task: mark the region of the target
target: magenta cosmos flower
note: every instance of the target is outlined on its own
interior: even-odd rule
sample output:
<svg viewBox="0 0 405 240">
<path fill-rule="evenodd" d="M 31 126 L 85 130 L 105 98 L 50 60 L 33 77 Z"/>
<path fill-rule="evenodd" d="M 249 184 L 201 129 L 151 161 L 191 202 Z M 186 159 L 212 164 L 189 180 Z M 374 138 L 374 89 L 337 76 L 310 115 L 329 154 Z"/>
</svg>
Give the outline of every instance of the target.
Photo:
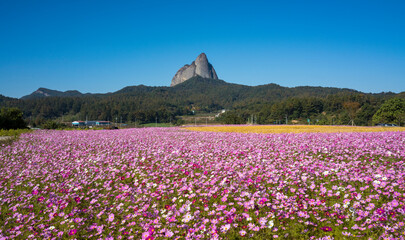
<svg viewBox="0 0 405 240">
<path fill-rule="evenodd" d="M 332 231 L 332 228 L 328 226 L 324 226 L 326 227 L 322 227 L 321 229 L 326 232 L 328 232 Z"/>
<path fill-rule="evenodd" d="M 69 235 L 73 235 L 77 233 L 77 229 L 72 229 L 69 231 Z"/>
</svg>

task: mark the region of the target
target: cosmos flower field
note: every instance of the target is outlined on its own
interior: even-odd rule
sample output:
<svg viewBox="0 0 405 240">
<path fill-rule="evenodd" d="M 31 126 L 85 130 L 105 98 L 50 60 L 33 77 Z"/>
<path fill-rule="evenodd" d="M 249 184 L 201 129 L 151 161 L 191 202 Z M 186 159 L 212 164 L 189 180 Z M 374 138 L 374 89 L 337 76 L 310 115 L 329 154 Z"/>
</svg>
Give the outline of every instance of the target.
<svg viewBox="0 0 405 240">
<path fill-rule="evenodd" d="M 405 239 L 405 132 L 298 133 L 294 134 L 254 134 L 188 131 L 180 128 L 145 128 L 137 129 L 87 131 L 38 131 L 22 134 L 19 139 L 10 145 L 0 147 L 0 239 L 241 239 Z"/>
</svg>

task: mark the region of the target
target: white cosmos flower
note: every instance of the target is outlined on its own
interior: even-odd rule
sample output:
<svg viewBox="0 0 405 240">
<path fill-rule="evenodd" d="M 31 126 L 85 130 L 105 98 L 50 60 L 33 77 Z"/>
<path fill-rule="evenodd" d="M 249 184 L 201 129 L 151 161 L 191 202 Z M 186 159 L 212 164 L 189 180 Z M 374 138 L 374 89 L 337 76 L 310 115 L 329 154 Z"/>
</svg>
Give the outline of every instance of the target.
<svg viewBox="0 0 405 240">
<path fill-rule="evenodd" d="M 271 219 L 268 223 L 267 227 L 270 228 L 272 228 L 274 225 L 274 221 L 272 220 Z"/>
<path fill-rule="evenodd" d="M 182 220 L 182 221 L 186 223 L 190 221 L 193 217 L 188 213 L 187 213 Z"/>
</svg>

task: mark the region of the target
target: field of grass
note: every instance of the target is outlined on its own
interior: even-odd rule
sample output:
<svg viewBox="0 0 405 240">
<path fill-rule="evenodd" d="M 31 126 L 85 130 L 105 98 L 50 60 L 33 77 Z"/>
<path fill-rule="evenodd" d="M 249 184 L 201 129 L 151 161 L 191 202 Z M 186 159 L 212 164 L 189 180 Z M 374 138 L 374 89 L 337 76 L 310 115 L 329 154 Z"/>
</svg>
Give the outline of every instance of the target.
<svg viewBox="0 0 405 240">
<path fill-rule="evenodd" d="M 11 136 L 16 137 L 23 133 L 31 132 L 33 130 L 27 129 L 14 129 L 16 130 L 12 129 L 8 130 L 0 129 L 0 136 Z"/>
<path fill-rule="evenodd" d="M 405 131 L 405 127 L 374 127 L 340 126 L 300 125 L 222 125 L 220 126 L 208 126 L 186 127 L 184 128 L 193 131 L 223 132 L 251 133 L 316 133 L 322 133 L 345 132 L 373 132 L 396 131 Z"/>
<path fill-rule="evenodd" d="M 15 129 L 8 130 L 0 129 L 0 147 L 3 146 L 11 144 L 13 141 L 17 140 L 19 136 L 23 133 L 27 133 L 33 131 L 29 129 L 19 129 L 13 130 Z"/>
</svg>

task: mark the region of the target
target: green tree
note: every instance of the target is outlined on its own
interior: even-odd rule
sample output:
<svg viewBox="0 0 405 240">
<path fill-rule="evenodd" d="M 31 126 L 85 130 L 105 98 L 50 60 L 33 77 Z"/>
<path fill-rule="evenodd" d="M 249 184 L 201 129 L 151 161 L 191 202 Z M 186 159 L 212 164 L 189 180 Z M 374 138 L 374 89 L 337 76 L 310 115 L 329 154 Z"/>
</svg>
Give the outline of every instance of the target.
<svg viewBox="0 0 405 240">
<path fill-rule="evenodd" d="M 360 107 L 360 103 L 356 102 L 349 101 L 351 102 L 344 102 L 343 104 L 343 108 L 347 111 L 350 118 L 350 123 L 351 121 L 352 126 L 354 126 L 354 120 Z"/>
<path fill-rule="evenodd" d="M 395 123 L 401 126 L 401 122 L 404 121 L 405 107 L 405 100 L 400 98 L 392 98 L 388 100 L 387 100 L 374 115 L 372 119 L 373 123 Z"/>
<path fill-rule="evenodd" d="M 23 119 L 23 113 L 17 108 L 2 108 L 0 112 L 0 129 L 17 129 L 26 128 L 26 124 L 24 120 Z"/>
<path fill-rule="evenodd" d="M 221 122 L 225 124 L 242 124 L 246 123 L 246 120 L 239 114 L 234 111 L 229 111 L 221 115 L 218 119 Z"/>
<path fill-rule="evenodd" d="M 64 124 L 49 120 L 50 121 L 48 121 L 43 124 L 42 123 L 42 128 L 47 129 L 62 129 L 66 127 L 66 125 L 64 125 Z"/>
</svg>

